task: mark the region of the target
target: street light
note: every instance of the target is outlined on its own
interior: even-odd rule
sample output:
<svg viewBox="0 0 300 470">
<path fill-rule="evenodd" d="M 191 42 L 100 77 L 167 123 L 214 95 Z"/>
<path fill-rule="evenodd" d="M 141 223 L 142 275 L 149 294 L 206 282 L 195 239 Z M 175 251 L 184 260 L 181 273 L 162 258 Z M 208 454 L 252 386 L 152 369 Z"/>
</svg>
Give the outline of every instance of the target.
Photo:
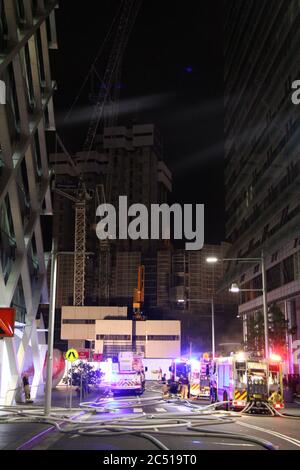
<svg viewBox="0 0 300 470">
<path fill-rule="evenodd" d="M 206 258 L 207 263 L 213 264 L 217 262 L 218 262 L 218 258 L 214 257 L 210 257 Z"/>
<path fill-rule="evenodd" d="M 260 258 L 225 258 L 219 259 L 213 256 L 206 258 L 206 261 L 211 264 L 217 263 L 219 261 L 234 261 L 250 263 L 257 262 L 261 263 L 262 281 L 262 289 L 240 289 L 236 283 L 232 284 L 230 291 L 236 293 L 243 291 L 257 291 L 262 292 L 263 302 L 264 329 L 265 356 L 266 359 L 269 359 L 269 346 L 268 323 L 268 317 L 267 296 L 266 277 L 265 260 L 263 250 Z"/>
<path fill-rule="evenodd" d="M 232 287 L 228 290 L 232 293 L 239 293 L 240 291 L 240 290 L 239 286 L 235 283 L 234 283 L 230 286 Z"/>
</svg>

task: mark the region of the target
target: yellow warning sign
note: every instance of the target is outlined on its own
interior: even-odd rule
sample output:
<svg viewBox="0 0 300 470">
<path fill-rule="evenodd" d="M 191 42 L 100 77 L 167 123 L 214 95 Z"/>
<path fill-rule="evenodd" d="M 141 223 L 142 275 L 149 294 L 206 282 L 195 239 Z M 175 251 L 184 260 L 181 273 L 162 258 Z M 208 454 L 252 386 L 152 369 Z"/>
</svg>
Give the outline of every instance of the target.
<svg viewBox="0 0 300 470">
<path fill-rule="evenodd" d="M 77 360 L 79 356 L 78 351 L 75 349 L 69 349 L 66 353 L 65 358 L 66 356 L 66 358 L 69 362 L 73 362 Z"/>
</svg>

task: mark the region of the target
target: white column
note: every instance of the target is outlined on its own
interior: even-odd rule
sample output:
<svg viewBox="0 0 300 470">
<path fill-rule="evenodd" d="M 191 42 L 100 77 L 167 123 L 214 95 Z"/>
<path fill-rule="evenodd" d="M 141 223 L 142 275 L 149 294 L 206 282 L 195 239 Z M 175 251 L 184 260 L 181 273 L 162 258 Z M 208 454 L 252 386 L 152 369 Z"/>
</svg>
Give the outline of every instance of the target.
<svg viewBox="0 0 300 470">
<path fill-rule="evenodd" d="M 292 335 L 287 332 L 287 342 L 288 362 L 288 373 L 290 374 L 294 374 L 294 369 L 293 350 L 293 345 L 292 347 L 293 340 Z M 289 330 L 293 325 L 292 320 L 292 301 L 286 299 L 285 304 L 285 318 L 288 322 L 288 326 Z"/>
</svg>

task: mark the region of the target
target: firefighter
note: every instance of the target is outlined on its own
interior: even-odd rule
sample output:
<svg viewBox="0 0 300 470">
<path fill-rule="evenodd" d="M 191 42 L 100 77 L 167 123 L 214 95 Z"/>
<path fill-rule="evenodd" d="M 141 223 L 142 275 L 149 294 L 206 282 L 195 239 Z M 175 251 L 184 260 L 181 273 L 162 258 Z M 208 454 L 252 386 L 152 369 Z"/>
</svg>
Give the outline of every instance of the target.
<svg viewBox="0 0 300 470">
<path fill-rule="evenodd" d="M 24 374 L 22 379 L 23 383 L 23 387 L 25 395 L 25 401 L 28 403 L 33 403 L 32 399 L 31 401 L 30 388 L 28 376 L 27 374 Z"/>
<path fill-rule="evenodd" d="M 189 383 L 188 377 L 186 375 L 185 377 L 181 376 L 181 398 L 184 399 L 188 399 L 188 395 Z"/>
<path fill-rule="evenodd" d="M 268 401 L 272 406 L 275 406 L 277 404 L 282 404 L 282 396 L 280 392 L 280 390 L 276 390 L 278 391 L 274 391 L 269 398 Z"/>
<path fill-rule="evenodd" d="M 227 412 L 229 409 L 228 397 L 228 393 L 226 389 L 224 389 L 223 394 L 223 401 L 226 402 L 228 402 L 224 404 L 224 407 Z"/>
<path fill-rule="evenodd" d="M 168 397 L 170 394 L 170 385 L 166 380 L 164 381 L 163 382 L 162 389 L 162 393 L 164 398 Z"/>
<path fill-rule="evenodd" d="M 217 386 L 216 381 L 213 377 L 210 383 L 210 393 L 211 403 L 213 403 L 217 402 Z"/>
<path fill-rule="evenodd" d="M 142 389 L 145 390 L 145 375 L 144 370 L 141 370 L 141 377 Z"/>
</svg>

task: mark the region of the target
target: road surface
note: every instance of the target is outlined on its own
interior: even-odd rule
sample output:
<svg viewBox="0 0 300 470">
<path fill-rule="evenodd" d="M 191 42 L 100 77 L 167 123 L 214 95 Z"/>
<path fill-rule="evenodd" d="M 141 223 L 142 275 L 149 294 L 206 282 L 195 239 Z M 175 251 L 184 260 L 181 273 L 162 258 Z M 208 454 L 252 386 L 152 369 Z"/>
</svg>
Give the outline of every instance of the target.
<svg viewBox="0 0 300 470">
<path fill-rule="evenodd" d="M 208 405 L 207 401 L 194 401 L 191 408 L 189 403 L 179 399 L 162 400 L 159 385 L 151 384 L 143 396 L 132 401 L 132 397 L 115 397 L 109 400 L 99 401 L 96 405 L 73 412 L 72 424 L 61 422 L 63 433 L 46 424 L 34 424 L 22 423 L 0 424 L 0 449 L 71 450 L 157 450 L 161 447 L 170 450 L 267 450 L 258 442 L 252 442 L 252 437 L 264 441 L 267 448 L 269 444 L 279 450 L 300 450 L 300 405 L 294 404 L 284 411 L 288 413 L 298 415 L 299 419 L 293 419 L 255 415 L 236 415 L 228 417 L 223 413 L 204 415 L 199 413 L 201 407 Z M 229 439 L 222 433 L 236 433 L 235 437 Z M 91 432 L 98 435 L 80 435 L 78 431 Z M 121 425 L 123 433 L 117 435 Z M 125 433 L 124 427 L 130 431 Z M 15 436 L 10 441 L 10 435 Z"/>
</svg>

